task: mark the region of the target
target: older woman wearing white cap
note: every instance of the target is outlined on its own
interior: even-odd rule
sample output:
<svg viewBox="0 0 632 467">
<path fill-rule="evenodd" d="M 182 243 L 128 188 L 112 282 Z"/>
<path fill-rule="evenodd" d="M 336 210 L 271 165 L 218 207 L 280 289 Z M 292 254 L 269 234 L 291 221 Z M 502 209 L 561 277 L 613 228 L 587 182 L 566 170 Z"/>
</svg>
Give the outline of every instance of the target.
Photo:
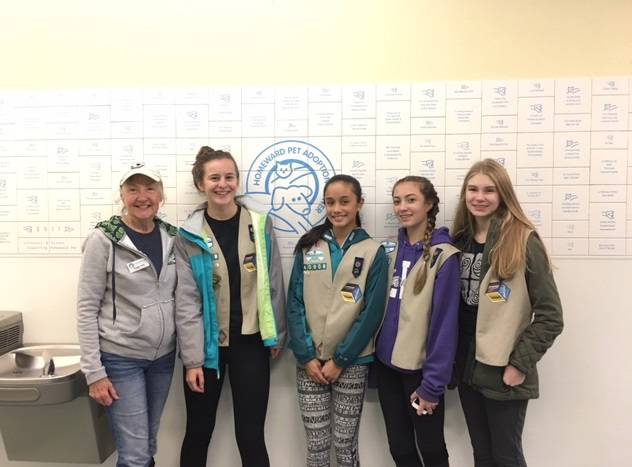
<svg viewBox="0 0 632 467">
<path fill-rule="evenodd" d="M 159 422 L 168 393 L 173 372 L 175 351 L 174 292 L 176 284 L 175 261 L 173 246 L 177 229 L 156 216 L 163 199 L 163 188 L 160 174 L 138 163 L 122 177 L 120 183 L 120 195 L 123 205 L 123 212 L 99 223 L 84 243 L 78 291 L 78 330 L 81 349 L 81 367 L 89 386 L 89 395 L 100 404 L 106 407 L 119 456 L 116 467 L 142 467 L 153 466 Z"/>
</svg>

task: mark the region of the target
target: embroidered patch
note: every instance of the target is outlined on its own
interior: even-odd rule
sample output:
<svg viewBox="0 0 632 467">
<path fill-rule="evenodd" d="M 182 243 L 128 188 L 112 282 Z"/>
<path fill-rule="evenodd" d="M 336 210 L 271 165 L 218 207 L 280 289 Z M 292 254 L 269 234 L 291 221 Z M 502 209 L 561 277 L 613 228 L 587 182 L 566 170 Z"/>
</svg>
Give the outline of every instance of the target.
<svg viewBox="0 0 632 467">
<path fill-rule="evenodd" d="M 306 261 L 310 263 L 316 262 L 320 263 L 324 262 L 325 256 L 323 251 L 321 250 L 313 249 L 306 252 L 305 257 Z"/>
<path fill-rule="evenodd" d="M 257 254 L 253 253 L 251 254 L 247 254 L 244 258 L 243 264 L 245 269 L 249 272 L 253 272 L 256 271 L 256 255 Z"/>
<path fill-rule="evenodd" d="M 432 268 L 435 264 L 439 257 L 443 251 L 443 249 L 441 248 L 437 248 L 434 252 L 431 262 L 430 267 Z"/>
<path fill-rule="evenodd" d="M 358 284 L 348 283 L 341 289 L 341 294 L 344 301 L 351 303 L 357 303 L 362 296 L 362 292 L 360 287 Z"/>
<path fill-rule="evenodd" d="M 303 266 L 303 270 L 306 271 L 313 271 L 326 270 L 327 268 L 327 263 L 311 263 L 309 264 L 304 264 Z"/>
<path fill-rule="evenodd" d="M 381 243 L 384 248 L 386 253 L 389 254 L 395 251 L 397 246 L 397 243 L 393 241 L 387 240 L 385 240 L 381 242 Z"/>
<path fill-rule="evenodd" d="M 355 278 L 359 277 L 362 271 L 364 261 L 364 257 L 355 257 L 353 265 L 352 273 Z"/>
</svg>

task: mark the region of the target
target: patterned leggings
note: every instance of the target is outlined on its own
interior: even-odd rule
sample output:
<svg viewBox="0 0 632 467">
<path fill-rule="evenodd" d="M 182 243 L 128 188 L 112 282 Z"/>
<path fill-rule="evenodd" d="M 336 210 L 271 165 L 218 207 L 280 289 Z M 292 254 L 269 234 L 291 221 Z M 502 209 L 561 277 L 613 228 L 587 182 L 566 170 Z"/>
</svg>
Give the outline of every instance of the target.
<svg viewBox="0 0 632 467">
<path fill-rule="evenodd" d="M 331 418 L 333 414 L 333 440 L 337 462 L 339 466 L 350 467 L 359 467 L 358 444 L 358 434 L 368 371 L 367 365 L 352 365 L 343 370 L 339 378 L 334 384 L 322 385 L 311 380 L 303 368 L 297 367 L 297 386 L 299 406 L 306 431 L 307 443 L 307 467 L 329 467 L 332 438 Z"/>
</svg>

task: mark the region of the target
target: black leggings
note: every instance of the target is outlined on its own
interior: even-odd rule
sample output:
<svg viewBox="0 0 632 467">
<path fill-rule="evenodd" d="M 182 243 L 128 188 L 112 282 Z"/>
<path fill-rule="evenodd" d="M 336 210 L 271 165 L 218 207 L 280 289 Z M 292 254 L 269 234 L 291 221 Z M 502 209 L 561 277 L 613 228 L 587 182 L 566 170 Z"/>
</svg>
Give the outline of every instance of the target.
<svg viewBox="0 0 632 467">
<path fill-rule="evenodd" d="M 526 467 L 522 445 L 522 433 L 524 425 L 528 400 L 512 400 L 500 401 L 487 398 L 465 383 L 460 383 L 459 388 L 459 394 L 473 449 L 475 467 Z"/>
<path fill-rule="evenodd" d="M 376 360 L 379 399 L 385 422 L 390 451 L 397 467 L 445 467 L 449 466 L 448 455 L 444 438 L 444 401 L 442 396 L 437 407 L 432 414 L 419 416 L 411 406 L 410 395 L 417 389 L 421 382 L 421 374 L 408 374 L 397 371 Z"/>
<path fill-rule="evenodd" d="M 236 439 L 243 467 L 270 467 L 264 436 L 264 429 L 269 393 L 270 371 L 269 350 L 263 346 L 260 334 L 231 336 L 230 346 L 220 348 L 220 380 L 216 379 L 216 371 L 204 368 L 205 393 L 193 393 L 184 380 L 184 391 L 187 414 L 186 431 L 181 450 L 180 467 L 205 467 L 208 448 L 215 424 L 217 408 L 226 371 L 229 375 L 231 384 Z"/>
</svg>

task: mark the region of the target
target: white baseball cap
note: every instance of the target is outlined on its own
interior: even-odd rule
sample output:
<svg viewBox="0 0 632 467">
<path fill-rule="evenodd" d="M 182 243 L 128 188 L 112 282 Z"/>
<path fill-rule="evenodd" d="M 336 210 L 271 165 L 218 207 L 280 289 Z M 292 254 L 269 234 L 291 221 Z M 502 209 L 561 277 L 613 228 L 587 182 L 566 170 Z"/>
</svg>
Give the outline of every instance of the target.
<svg viewBox="0 0 632 467">
<path fill-rule="evenodd" d="M 137 163 L 132 165 L 130 170 L 125 173 L 122 177 L 120 181 L 120 187 L 130 178 L 136 175 L 143 175 L 155 181 L 155 182 L 162 183 L 161 175 L 158 172 L 148 168 L 149 167 L 145 167 L 144 163 Z"/>
</svg>

